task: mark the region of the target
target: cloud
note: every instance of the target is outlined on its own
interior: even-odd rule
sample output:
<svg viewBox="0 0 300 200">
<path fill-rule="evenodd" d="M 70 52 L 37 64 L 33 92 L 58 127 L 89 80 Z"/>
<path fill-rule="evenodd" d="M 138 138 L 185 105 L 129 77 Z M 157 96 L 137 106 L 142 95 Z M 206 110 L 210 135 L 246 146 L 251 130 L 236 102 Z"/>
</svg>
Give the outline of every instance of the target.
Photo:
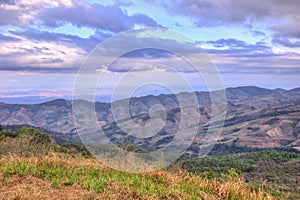
<svg viewBox="0 0 300 200">
<path fill-rule="evenodd" d="M 247 43 L 243 41 L 232 38 L 228 38 L 230 39 L 221 39 L 214 41 L 207 41 L 204 43 L 211 44 L 215 47 L 219 48 L 220 47 L 241 47 L 243 48 L 248 47 Z"/>
<path fill-rule="evenodd" d="M 60 0 L 50 1 L 36 0 L 32 2 L 28 0 L 20 0 L 16 2 L 5 0 L 0 8 L 0 25 L 7 25 L 30 26 L 37 24 L 52 27 L 58 27 L 68 23 L 78 27 L 87 27 L 109 31 L 114 32 L 114 33 L 134 28 L 135 25 L 139 25 L 155 27 L 163 27 L 154 20 L 145 14 L 139 14 L 129 15 L 119 7 L 122 6 L 127 6 L 131 4 L 125 4 L 121 1 L 114 3 L 116 4 L 106 6 L 94 3 L 95 4 L 89 4 L 88 2 L 81 0 Z"/>
<path fill-rule="evenodd" d="M 9 41 L 13 42 L 20 41 L 20 39 L 18 38 L 3 34 L 0 33 L 0 41 Z"/>
<path fill-rule="evenodd" d="M 275 44 L 279 44 L 285 46 L 285 47 L 296 48 L 300 47 L 300 42 L 299 40 L 294 42 L 290 41 L 288 38 L 284 37 L 276 37 L 276 36 L 272 39 L 272 43 Z"/>
<path fill-rule="evenodd" d="M 129 52 L 124 55 L 123 56 L 123 57 L 132 58 L 147 58 L 151 59 L 156 58 L 167 58 L 172 57 L 172 53 L 164 50 L 160 50 L 151 48 L 147 48 L 143 49 L 140 49 Z"/>
<path fill-rule="evenodd" d="M 179 59 L 184 60 L 180 57 L 183 56 L 191 62 L 198 62 L 199 66 L 201 66 L 209 59 L 206 55 L 203 49 L 199 48 L 199 45 L 184 37 L 175 38 L 176 35 L 170 35 L 170 32 L 165 29 L 156 30 L 158 29 L 146 30 L 137 30 L 120 34 L 119 37 L 112 37 L 107 41 L 104 42 L 87 61 L 89 68 L 89 70 L 97 70 L 100 65 L 104 65 L 111 61 L 115 61 L 117 56 L 122 56 L 114 66 L 110 66 L 108 70 L 115 72 L 126 72 L 132 70 L 136 67 L 139 67 L 139 70 L 143 70 L 147 71 L 149 68 L 144 69 L 143 66 L 148 66 L 152 65 L 158 68 L 164 65 L 169 66 L 175 71 L 187 72 L 188 73 L 196 71 L 190 64 L 185 64 L 188 62 L 179 61 Z M 199 57 L 207 59 L 199 60 Z M 100 59 L 104 59 L 102 64 Z"/>
<path fill-rule="evenodd" d="M 10 34 L 20 38 L 25 38 L 24 41 L 12 43 L 19 49 L 14 52 L 9 52 L 4 56 L 1 57 L 0 69 L 14 71 L 60 72 L 73 73 L 77 71 L 83 59 L 91 48 L 92 48 L 101 41 L 95 37 L 101 37 L 106 34 L 99 31 L 89 38 L 84 39 L 76 36 L 65 34 L 60 34 L 43 31 L 38 31 L 33 29 L 29 29 L 24 31 L 10 31 Z M 212 47 L 205 49 L 220 69 L 222 73 L 234 73 L 261 74 L 268 73 L 272 74 L 282 73 L 287 74 L 291 72 L 295 74 L 300 72 L 295 68 L 299 68 L 300 59 L 298 54 L 284 53 L 274 52 L 273 48 L 268 46 L 263 42 L 258 42 L 251 44 L 244 41 L 232 38 L 209 41 L 202 41 L 197 43 L 201 44 L 206 44 Z M 177 55 L 166 51 L 149 48 L 129 52 L 118 59 L 107 69 L 112 72 L 123 73 L 130 71 L 168 71 L 172 70 L 187 73 L 195 72 L 194 68 Z M 122 42 L 115 42 L 110 45 L 109 51 L 105 51 L 106 56 L 113 56 L 108 53 L 114 52 L 134 44 L 133 40 L 146 46 L 159 46 L 163 49 L 167 49 L 171 47 L 192 57 L 197 57 L 203 50 L 199 49 L 196 44 L 192 49 L 190 44 L 185 42 L 153 37 L 134 38 L 130 35 L 127 35 Z M 4 42 L 3 45 L 7 46 L 11 47 L 11 42 Z M 95 71 L 98 67 L 97 62 L 95 59 Z"/>
<path fill-rule="evenodd" d="M 113 32 L 119 32 L 134 28 L 135 23 L 136 24 L 154 27 L 160 26 L 158 23 L 148 16 L 143 14 L 137 14 L 130 16 L 125 13 L 118 5 L 110 5 L 106 6 L 98 4 L 90 4 L 81 2 L 78 5 L 74 0 L 74 5 L 71 7 L 63 7 L 47 8 L 40 12 L 37 17 L 44 25 L 52 27 L 56 27 L 66 23 L 70 23 L 75 26 L 80 27 L 86 26 L 87 27 L 96 28 Z"/>
<path fill-rule="evenodd" d="M 0 3 L 1 4 L 7 4 L 12 5 L 16 4 L 17 0 L 2 0 Z"/>
<path fill-rule="evenodd" d="M 79 69 L 80 64 L 91 49 L 95 47 L 103 38 L 110 36 L 98 30 L 94 35 L 84 39 L 77 36 L 66 34 L 56 33 L 29 28 L 24 30 L 8 31 L 11 37 L 19 37 L 18 41 L 7 40 L 2 43 L 0 55 L 0 70 L 19 71 L 54 72 L 54 71 L 63 72 L 74 72 Z M 185 62 L 182 61 L 179 56 L 167 51 L 149 48 L 139 50 L 135 50 L 127 53 L 117 60 L 116 64 L 109 67 L 109 70 L 113 72 L 126 72 L 131 70 L 144 71 L 150 70 L 155 71 L 159 71 L 166 70 L 166 66 L 172 66 L 169 68 L 183 72 L 194 72 L 193 68 Z M 187 54 L 196 54 L 203 51 L 195 46 L 192 49 L 190 44 L 184 42 L 161 38 L 151 37 L 146 36 L 139 39 L 129 34 L 121 40 L 113 43 L 103 52 L 104 56 L 110 57 L 115 55 L 110 55 L 136 43 L 143 44 L 142 46 L 147 47 L 159 46 L 163 49 L 168 49 L 171 47 Z M 99 69 L 97 58 L 93 64 L 95 70 Z M 164 35 L 162 30 L 161 35 Z"/>
<path fill-rule="evenodd" d="M 265 33 L 261 31 L 251 30 L 251 33 L 255 36 L 266 36 L 266 34 Z"/>
<path fill-rule="evenodd" d="M 6 0 L 1 4 L 0 9 L 0 25 L 9 25 L 24 26 L 33 25 L 35 21 L 37 15 L 42 9 L 46 7 L 50 7 L 67 6 L 68 1 L 64 0 L 47 1 L 39 0 L 20 0 L 12 1 Z"/>
<path fill-rule="evenodd" d="M 294 37 L 300 37 L 300 1 L 296 0 L 289 0 L 285 1 L 277 0 L 269 1 L 271 0 L 255 0 L 249 1 L 231 0 L 221 1 L 199 0 L 178 0 L 169 5 L 171 8 L 171 13 L 181 15 L 193 17 L 195 25 L 200 27 L 205 26 L 214 26 L 236 24 L 243 24 L 249 26 L 249 24 L 258 23 L 262 23 L 272 30 L 285 36 Z"/>
<path fill-rule="evenodd" d="M 0 7 L 0 25 L 21 25 L 26 23 L 25 20 L 22 19 L 22 14 L 18 13 L 20 12 L 16 10 L 10 10 L 6 9 L 1 6 Z"/>
<path fill-rule="evenodd" d="M 148 16 L 143 14 L 136 14 L 132 16 L 131 17 L 133 22 L 137 24 L 141 24 L 145 26 L 146 27 L 160 27 L 162 28 L 163 26 L 158 24 L 157 22 Z"/>
<path fill-rule="evenodd" d="M 67 34 L 57 33 L 46 31 L 41 31 L 36 29 L 30 28 L 27 29 L 22 31 L 9 31 L 9 33 L 19 37 L 21 37 L 27 40 L 35 41 L 54 42 L 64 43 L 75 46 L 79 47 L 88 52 L 98 44 L 111 36 L 111 34 L 99 31 L 96 31 L 96 33 L 88 38 L 82 38 L 78 36 Z"/>
<path fill-rule="evenodd" d="M 59 63 L 64 63 L 64 60 L 59 58 L 41 58 L 42 62 L 46 64 Z"/>
<path fill-rule="evenodd" d="M 195 72 L 195 70 L 191 65 L 181 58 L 175 55 L 170 54 L 166 57 L 122 57 L 118 59 L 108 67 L 108 70 L 112 72 L 121 72 L 119 73 L 128 72 L 147 72 L 145 71 L 154 72 L 171 72 L 178 71 L 186 73 L 193 72 Z"/>
<path fill-rule="evenodd" d="M 99 30 L 93 35 L 88 38 L 84 38 L 74 35 L 50 32 L 48 31 L 42 31 L 32 28 L 28 28 L 23 30 L 10 30 L 5 34 L 1 34 L 0 59 L 0 70 L 19 71 L 53 72 L 57 71 L 60 72 L 73 73 L 77 71 L 81 63 L 85 57 L 97 44 L 111 36 L 111 34 L 103 32 Z"/>
<path fill-rule="evenodd" d="M 71 88 L 70 90 L 60 90 L 62 89 L 49 90 L 35 89 L 37 90 L 23 89 L 14 89 L 16 90 L 11 90 L 1 91 L 3 95 L 0 97 L 1 101 L 6 100 L 10 101 L 11 100 L 18 100 L 16 99 L 11 99 L 13 98 L 35 97 L 34 98 L 40 97 L 37 99 L 32 99 L 32 101 L 37 100 L 38 100 L 38 102 L 43 98 L 47 97 L 60 98 L 71 98 L 72 96 Z M 17 83 L 20 81 L 18 80 L 14 80 L 11 82 L 15 82 Z M 22 98 L 21 101 L 19 102 L 22 102 Z"/>
<path fill-rule="evenodd" d="M 230 38 L 226 39 L 220 39 L 215 41 L 211 41 L 199 42 L 201 44 L 208 44 L 215 48 L 208 48 L 206 49 L 208 53 L 217 54 L 230 54 L 233 56 L 240 57 L 240 56 L 257 57 L 273 56 L 275 55 L 272 50 L 273 49 L 266 44 L 267 43 L 261 42 L 257 42 L 253 44 L 250 44 L 244 41 L 235 39 L 233 38 Z"/>
<path fill-rule="evenodd" d="M 2 41 L 0 49 L 0 70 L 9 71 L 24 71 L 47 72 L 53 72 L 58 71 L 73 72 L 77 70 L 86 54 L 86 51 L 79 47 L 75 44 L 55 41 L 41 41 L 29 40 L 25 39 L 20 36 L 20 40 L 12 42 L 13 41 Z"/>
<path fill-rule="evenodd" d="M 58 71 L 72 73 L 76 71 L 85 57 L 96 45 L 118 32 L 130 29 L 139 26 L 161 27 L 155 20 L 147 15 L 139 13 L 129 15 L 124 7 L 134 5 L 123 1 L 119 1 L 105 5 L 91 4 L 82 0 L 57 0 L 53 1 L 33 0 L 26 0 L 12 1 L 4 0 L 0 8 L 0 25 L 14 25 L 18 28 L 11 28 L 1 33 L 0 70 L 50 72 Z M 247 1 L 229 0 L 223 1 L 195 0 L 186 0 L 169 3 L 172 13 L 182 15 L 193 18 L 194 22 L 197 26 L 226 26 L 234 24 L 247 26 L 253 35 L 269 36 L 251 24 L 262 23 L 274 31 L 272 44 L 278 44 L 290 48 L 300 47 L 299 40 L 290 38 L 297 36 L 299 19 L 298 9 L 300 5 L 299 1 L 286 0 L 289 2 L 260 0 Z M 205 45 L 208 52 L 224 73 L 234 72 L 239 73 L 276 73 L 281 72 L 285 73 L 289 70 L 294 73 L 298 73 L 296 69 L 299 65 L 299 54 L 293 54 L 273 47 L 263 42 L 247 42 L 233 38 L 222 39 L 198 42 Z M 163 38 L 144 37 L 139 39 L 128 36 L 123 42 L 112 45 L 109 50 L 118 50 L 132 45 L 132 40 L 135 40 L 147 48 L 140 51 L 129 52 L 118 60 L 118 65 L 110 66 L 109 70 L 120 73 L 129 71 L 136 67 L 141 71 L 146 70 L 163 71 L 167 65 L 177 71 L 189 73 L 195 70 L 179 60 L 180 57 L 169 52 L 153 50 L 152 46 L 160 46 L 166 49 L 171 47 L 195 59 L 201 51 L 197 46 L 192 47 L 183 41 L 168 40 Z M 79 27 L 88 27 L 96 32 L 87 38 L 83 38 L 72 33 L 55 33 L 52 29 L 66 24 Z M 108 51 L 107 56 L 111 56 Z"/>
<path fill-rule="evenodd" d="M 200 44 L 207 44 L 211 45 L 211 48 L 207 48 L 206 50 L 217 65 L 221 71 L 221 73 L 250 74 L 300 74 L 299 66 L 300 60 L 300 55 L 297 53 L 292 53 L 285 51 L 278 52 L 274 47 L 269 47 L 266 43 L 262 42 L 257 42 L 253 44 L 250 44 L 244 41 L 239 40 L 231 38 L 227 39 L 221 39 L 214 41 L 200 42 Z"/>
<path fill-rule="evenodd" d="M 172 10 L 175 13 L 186 15 L 191 15 L 189 16 L 195 17 L 195 23 L 200 26 L 210 26 L 219 25 L 225 22 L 230 23 L 246 22 L 248 19 L 257 18 L 263 18 L 270 15 L 269 9 L 264 8 L 264 3 L 255 4 L 255 2 L 234 0 L 222 1 L 198 0 L 188 0 L 186 1 L 177 1 L 177 3 L 173 4 Z"/>
</svg>

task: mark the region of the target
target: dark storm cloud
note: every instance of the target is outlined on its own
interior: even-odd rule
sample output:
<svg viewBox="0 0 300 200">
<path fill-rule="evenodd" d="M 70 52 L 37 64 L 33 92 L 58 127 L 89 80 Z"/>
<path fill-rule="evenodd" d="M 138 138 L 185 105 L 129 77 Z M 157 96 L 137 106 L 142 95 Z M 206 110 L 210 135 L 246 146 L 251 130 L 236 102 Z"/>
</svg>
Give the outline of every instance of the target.
<svg viewBox="0 0 300 200">
<path fill-rule="evenodd" d="M 234 0 L 222 1 L 200 0 L 180 0 L 170 4 L 172 14 L 178 14 L 186 16 L 191 16 L 194 20 L 195 25 L 200 26 L 215 26 L 229 24 L 243 24 L 248 26 L 254 22 L 260 22 L 266 24 L 269 28 L 286 36 L 293 37 L 300 37 L 300 0 L 289 0 L 285 1 L 277 0 L 256 0 L 248 1 Z"/>
</svg>

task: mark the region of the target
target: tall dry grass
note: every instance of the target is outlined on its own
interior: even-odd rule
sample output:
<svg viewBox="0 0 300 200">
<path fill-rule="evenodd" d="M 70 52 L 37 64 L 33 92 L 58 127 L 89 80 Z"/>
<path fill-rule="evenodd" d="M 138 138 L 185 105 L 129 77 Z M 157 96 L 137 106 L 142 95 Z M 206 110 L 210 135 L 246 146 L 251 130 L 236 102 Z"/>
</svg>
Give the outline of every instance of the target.
<svg viewBox="0 0 300 200">
<path fill-rule="evenodd" d="M 223 180 L 209 180 L 183 171 L 173 172 L 169 172 L 165 170 L 160 170 L 148 173 L 132 174 L 114 170 L 100 163 L 94 159 L 55 153 L 50 153 L 43 157 L 30 156 L 28 157 L 17 156 L 12 154 L 0 157 L 0 199 L 124 199 L 218 199 L 222 200 L 231 199 L 245 199 L 261 200 L 263 199 L 272 200 L 276 198 L 262 190 L 256 190 L 245 183 L 238 177 L 228 177 Z"/>
</svg>

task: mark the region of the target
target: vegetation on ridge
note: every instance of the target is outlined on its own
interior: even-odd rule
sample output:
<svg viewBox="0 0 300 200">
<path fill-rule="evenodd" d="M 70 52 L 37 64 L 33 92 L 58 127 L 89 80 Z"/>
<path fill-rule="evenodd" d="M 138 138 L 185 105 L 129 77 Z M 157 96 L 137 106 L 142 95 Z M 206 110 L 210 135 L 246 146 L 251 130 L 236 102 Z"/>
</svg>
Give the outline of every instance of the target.
<svg viewBox="0 0 300 200">
<path fill-rule="evenodd" d="M 219 156 L 201 158 L 190 160 L 185 160 L 180 163 L 182 168 L 190 172 L 209 179 L 221 178 L 229 171 L 234 170 L 239 177 L 243 177 L 244 180 L 256 188 L 263 188 L 267 191 L 275 196 L 279 196 L 283 194 L 288 194 L 289 199 L 300 199 L 300 152 L 290 152 L 270 150 L 266 150 L 264 151 L 239 154 L 235 155 Z"/>
<path fill-rule="evenodd" d="M 0 197 L 3 199 L 104 199 L 274 199 L 278 198 L 267 193 L 261 189 L 257 189 L 246 183 L 232 171 L 228 173 L 221 179 L 210 179 L 189 173 L 184 170 L 179 169 L 175 172 L 163 170 L 149 173 L 143 173 L 139 174 L 127 173 L 114 170 L 100 163 L 96 160 L 90 157 L 84 157 L 75 153 L 62 153 L 61 148 L 57 145 L 47 136 L 31 128 L 25 127 L 14 133 L 1 131 L 1 147 L 6 143 L 16 142 L 14 148 L 6 149 L 10 151 L 0 153 Z M 27 148 L 24 142 L 19 142 L 19 137 L 31 144 L 32 148 Z M 23 153 L 17 150 L 17 145 L 23 145 Z M 47 149 L 47 152 L 41 149 Z"/>
</svg>

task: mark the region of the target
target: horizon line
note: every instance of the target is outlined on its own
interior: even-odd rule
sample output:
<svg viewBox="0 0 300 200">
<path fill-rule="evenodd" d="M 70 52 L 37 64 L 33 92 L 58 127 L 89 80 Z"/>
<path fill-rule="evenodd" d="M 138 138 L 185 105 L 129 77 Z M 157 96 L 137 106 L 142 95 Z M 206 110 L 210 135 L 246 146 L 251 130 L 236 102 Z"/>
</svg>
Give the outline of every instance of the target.
<svg viewBox="0 0 300 200">
<path fill-rule="evenodd" d="M 41 98 L 48 99 L 48 100 L 37 102 L 27 102 L 22 103 L 14 102 L 3 101 L 6 97 L 0 97 L 0 103 L 6 104 L 25 105 L 36 105 L 59 100 L 70 101 L 77 101 L 81 100 L 89 102 L 98 103 L 112 103 L 112 101 L 100 101 L 94 100 L 96 101 L 91 101 L 83 99 L 73 99 L 73 97 L 67 98 L 61 98 L 53 96 L 54 97 L 36 96 L 32 95 L 34 96 L 14 97 L 8 97 L 6 98 L 12 100 L 10 101 L 14 101 L 12 99 L 23 99 L 29 101 L 30 98 Z M 272 91 L 277 90 L 291 91 L 300 88 L 300 86 L 290 89 L 277 88 L 273 89 L 269 88 L 256 86 L 252 85 L 246 85 L 242 86 L 238 86 L 234 87 L 235 86 L 228 87 L 224 89 L 225 91 L 229 89 L 236 89 L 241 88 L 252 87 L 261 89 L 272 90 Z M 149 96 L 152 96 L 157 97 L 161 95 L 176 95 L 181 93 L 185 93 L 187 91 L 182 91 L 175 94 L 175 93 L 167 93 L 154 94 L 140 95 L 129 97 L 132 98 L 141 98 Z M 219 90 L 208 91 L 206 90 L 196 90 L 193 92 L 199 93 L 204 92 L 202 93 L 221 91 Z M 116 99 L 116 101 L 120 100 L 129 99 L 127 98 L 119 98 L 121 99 Z"/>
</svg>

